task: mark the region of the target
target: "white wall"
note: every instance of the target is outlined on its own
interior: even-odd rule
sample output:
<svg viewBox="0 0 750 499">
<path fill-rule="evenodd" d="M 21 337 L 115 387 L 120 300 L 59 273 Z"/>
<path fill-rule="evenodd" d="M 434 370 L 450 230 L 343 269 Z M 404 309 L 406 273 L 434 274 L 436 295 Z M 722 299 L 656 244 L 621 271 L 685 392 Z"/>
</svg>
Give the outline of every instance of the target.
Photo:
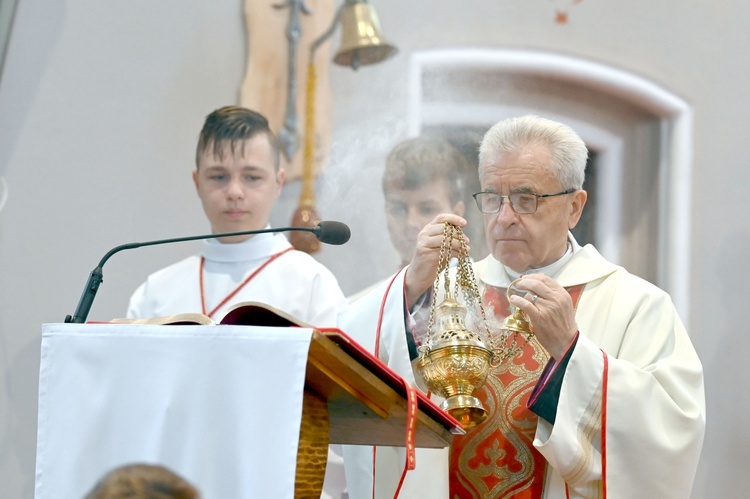
<svg viewBox="0 0 750 499">
<path fill-rule="evenodd" d="M 204 116 L 218 106 L 237 102 L 245 66 L 245 34 L 241 0 L 109 0 L 20 0 L 0 84 L 0 173 L 9 181 L 10 197 L 0 216 L 0 493 L 9 498 L 30 498 L 33 492 L 39 334 L 41 322 L 59 322 L 74 310 L 87 276 L 110 247 L 126 242 L 201 233 L 208 230 L 190 182 L 194 144 Z M 388 147 L 405 135 L 408 104 L 408 60 L 411 52 L 443 47 L 528 48 L 553 51 L 601 62 L 639 75 L 667 88 L 694 106 L 695 141 L 693 179 L 691 302 L 690 330 L 707 371 L 708 432 L 694 497 L 742 497 L 745 492 L 742 466 L 750 460 L 750 433 L 743 427 L 750 405 L 743 360 L 750 343 L 740 312 L 750 296 L 746 287 L 750 249 L 750 210 L 744 202 L 750 179 L 749 156 L 750 101 L 746 90 L 750 75 L 750 6 L 732 0 L 703 1 L 589 0 L 572 7 L 569 25 L 554 24 L 554 3 L 547 0 L 481 2 L 477 0 L 374 0 L 387 36 L 402 50 L 394 60 L 357 71 L 334 66 L 331 75 L 334 96 L 333 159 L 326 176 L 319 180 L 319 210 L 324 218 L 346 221 L 355 231 L 347 246 L 327 249 L 318 256 L 335 271 L 347 293 L 391 272 L 397 262 L 386 236 L 379 185 L 381 164 Z M 104 282 L 89 317 L 94 320 L 123 315 L 129 294 L 148 272 L 191 252 L 195 246 L 188 244 L 118 253 L 104 268 Z M 287 225 L 296 202 L 298 185 L 289 185 L 273 224 Z"/>
</svg>

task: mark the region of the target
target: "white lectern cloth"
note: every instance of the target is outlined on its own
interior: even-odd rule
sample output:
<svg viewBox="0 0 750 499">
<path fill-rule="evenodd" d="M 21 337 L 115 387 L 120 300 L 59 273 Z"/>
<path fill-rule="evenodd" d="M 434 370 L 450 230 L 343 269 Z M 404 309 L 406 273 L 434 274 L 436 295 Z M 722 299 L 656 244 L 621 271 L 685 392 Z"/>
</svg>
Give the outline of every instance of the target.
<svg viewBox="0 0 750 499">
<path fill-rule="evenodd" d="M 311 329 L 234 326 L 184 326 L 45 324 L 42 331 L 35 499 L 84 496 L 106 472 L 121 465 L 137 462 L 159 463 L 177 472 L 199 488 L 204 499 L 245 498 L 292 498 L 307 356 L 311 337 Z"/>
</svg>

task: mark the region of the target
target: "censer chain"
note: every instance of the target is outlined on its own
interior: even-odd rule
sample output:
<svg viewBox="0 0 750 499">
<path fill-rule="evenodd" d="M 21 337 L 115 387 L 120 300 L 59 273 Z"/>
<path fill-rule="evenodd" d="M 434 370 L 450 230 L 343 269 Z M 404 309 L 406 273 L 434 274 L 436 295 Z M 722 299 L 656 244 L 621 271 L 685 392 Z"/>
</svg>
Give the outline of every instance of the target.
<svg viewBox="0 0 750 499">
<path fill-rule="evenodd" d="M 438 296 L 439 282 L 439 277 L 440 273 L 444 268 L 446 272 L 444 281 L 445 287 L 445 295 L 450 297 L 450 286 L 447 272 L 449 259 L 446 259 L 446 252 L 449 256 L 452 245 L 453 231 L 453 225 L 446 222 L 444 228 L 443 238 L 441 242 L 440 253 L 438 262 L 437 275 L 433 285 L 433 298 L 430 310 L 430 314 L 428 323 L 427 338 L 427 344 L 428 348 L 432 347 L 433 334 L 436 296 Z"/>
</svg>

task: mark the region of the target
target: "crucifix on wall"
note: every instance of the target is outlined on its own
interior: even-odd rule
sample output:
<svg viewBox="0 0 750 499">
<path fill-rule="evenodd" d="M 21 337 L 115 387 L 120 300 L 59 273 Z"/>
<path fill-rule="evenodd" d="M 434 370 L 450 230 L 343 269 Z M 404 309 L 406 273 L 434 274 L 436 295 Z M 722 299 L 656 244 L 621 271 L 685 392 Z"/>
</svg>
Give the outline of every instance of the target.
<svg viewBox="0 0 750 499">
<path fill-rule="evenodd" d="M 280 134 L 285 127 L 285 118 L 295 120 L 286 129 L 296 134 L 296 145 L 289 148 L 283 153 L 282 163 L 290 180 L 300 180 L 302 172 L 302 155 L 298 153 L 302 146 L 303 132 L 299 124 L 305 122 L 305 107 L 299 90 L 307 88 L 307 50 L 318 35 L 325 31 L 334 13 L 333 0 L 287 0 L 280 4 L 273 0 L 245 0 L 245 14 L 248 42 L 248 59 L 245 78 L 242 85 L 240 99 L 243 106 L 256 110 L 266 116 L 275 133 Z M 316 116 L 316 128 L 314 142 L 316 149 L 314 165 L 317 173 L 324 161 L 330 138 L 330 116 L 331 98 L 328 72 L 330 64 L 328 54 L 330 43 L 326 43 L 317 53 L 313 62 L 316 68 L 317 79 L 315 100 Z"/>
<path fill-rule="evenodd" d="M 324 168 L 327 161 L 331 135 L 331 95 L 329 82 L 330 52 L 329 39 L 340 22 L 342 26 L 341 45 L 334 58 L 335 63 L 356 69 L 360 66 L 379 62 L 395 54 L 397 50 L 381 37 L 378 17 L 366 0 L 346 0 L 334 11 L 333 0 L 245 0 L 245 14 L 248 38 L 248 62 L 240 99 L 243 106 L 256 110 L 267 117 L 272 128 L 278 135 L 282 153 L 282 164 L 289 180 L 302 180 L 302 189 L 299 204 L 291 225 L 313 227 L 319 222 L 315 208 L 314 179 Z M 312 253 L 317 250 L 319 243 L 311 233 L 295 232 L 290 239 L 295 248 Z"/>
</svg>

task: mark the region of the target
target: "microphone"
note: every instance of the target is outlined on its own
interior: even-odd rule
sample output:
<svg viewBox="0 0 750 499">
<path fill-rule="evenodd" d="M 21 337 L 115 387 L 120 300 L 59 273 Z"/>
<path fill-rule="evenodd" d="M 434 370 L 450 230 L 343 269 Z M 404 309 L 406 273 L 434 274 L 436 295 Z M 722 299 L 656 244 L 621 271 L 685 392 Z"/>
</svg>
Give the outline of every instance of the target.
<svg viewBox="0 0 750 499">
<path fill-rule="evenodd" d="M 143 242 L 137 242 L 120 245 L 107 252 L 96 267 L 90 274 L 77 307 L 73 315 L 67 315 L 64 323 L 84 323 L 92 306 L 94 298 L 103 279 L 102 267 L 109 258 L 122 250 L 140 248 L 138 247 L 157 245 L 196 240 L 268 233 L 275 233 L 293 231 L 300 231 L 311 232 L 323 243 L 335 245 L 342 245 L 350 239 L 351 233 L 350 229 L 345 223 L 334 221 L 320 221 L 316 227 L 287 227 L 245 231 L 239 232 L 190 236 Z"/>
<path fill-rule="evenodd" d="M 311 230 L 321 242 L 334 245 L 341 245 L 345 243 L 350 239 L 351 233 L 350 229 L 345 223 L 334 221 L 320 221 L 316 227 Z"/>
</svg>

